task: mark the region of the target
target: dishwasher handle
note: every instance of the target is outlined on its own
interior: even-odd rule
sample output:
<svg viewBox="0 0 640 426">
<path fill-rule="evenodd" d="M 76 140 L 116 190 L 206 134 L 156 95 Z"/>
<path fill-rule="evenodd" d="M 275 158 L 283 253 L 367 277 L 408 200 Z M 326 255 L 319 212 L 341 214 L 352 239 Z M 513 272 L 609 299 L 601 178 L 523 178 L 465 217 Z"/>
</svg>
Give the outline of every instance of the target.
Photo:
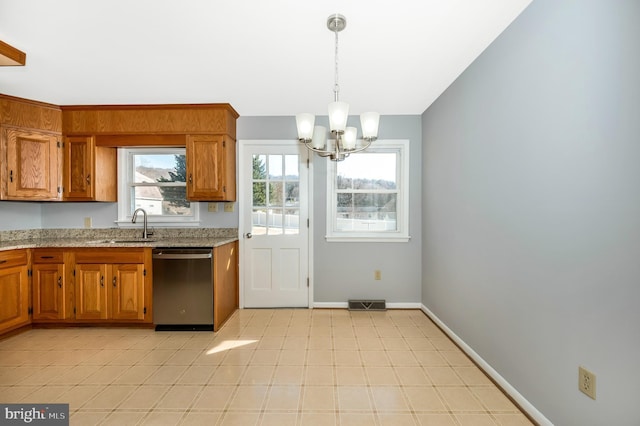
<svg viewBox="0 0 640 426">
<path fill-rule="evenodd" d="M 195 253 L 191 254 L 179 253 L 169 253 L 159 252 L 157 253 L 153 253 L 152 258 L 155 259 L 179 260 L 190 259 L 208 259 L 212 258 L 212 252 L 199 254 Z"/>
</svg>

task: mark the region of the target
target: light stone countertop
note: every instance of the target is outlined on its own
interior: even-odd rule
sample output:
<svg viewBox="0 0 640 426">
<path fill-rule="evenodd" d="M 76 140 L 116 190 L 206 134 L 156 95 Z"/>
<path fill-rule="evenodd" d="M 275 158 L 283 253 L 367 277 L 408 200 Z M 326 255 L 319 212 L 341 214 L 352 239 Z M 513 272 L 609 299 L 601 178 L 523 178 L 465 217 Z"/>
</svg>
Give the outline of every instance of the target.
<svg viewBox="0 0 640 426">
<path fill-rule="evenodd" d="M 138 230 L 102 229 L 63 229 L 12 231 L 0 232 L 0 251 L 16 249 L 49 248 L 68 248 L 123 247 L 215 247 L 230 243 L 238 240 L 237 229 L 231 228 L 216 229 L 210 228 L 180 229 L 165 229 L 159 228 L 154 235 L 147 240 L 141 239 Z"/>
</svg>

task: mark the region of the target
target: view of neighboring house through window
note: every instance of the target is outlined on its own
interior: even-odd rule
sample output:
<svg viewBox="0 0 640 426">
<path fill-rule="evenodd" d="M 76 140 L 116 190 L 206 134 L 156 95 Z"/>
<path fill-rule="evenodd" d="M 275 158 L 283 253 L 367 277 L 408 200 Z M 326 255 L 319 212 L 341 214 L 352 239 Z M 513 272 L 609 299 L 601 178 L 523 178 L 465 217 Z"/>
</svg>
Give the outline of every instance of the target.
<svg viewBox="0 0 640 426">
<path fill-rule="evenodd" d="M 408 141 L 376 141 L 373 146 L 365 151 L 353 154 L 343 161 L 329 164 L 328 172 L 327 229 L 327 237 L 328 241 L 349 239 L 358 240 L 389 240 L 404 241 L 408 240 L 408 146 Z"/>
<path fill-rule="evenodd" d="M 123 169 L 119 176 L 126 177 L 119 183 L 119 221 L 128 221 L 136 208 L 142 208 L 147 212 L 150 222 L 191 222 L 197 220 L 197 210 L 194 203 L 190 203 L 186 198 L 186 157 L 184 148 L 133 148 L 133 149 L 119 149 L 119 168 Z"/>
</svg>

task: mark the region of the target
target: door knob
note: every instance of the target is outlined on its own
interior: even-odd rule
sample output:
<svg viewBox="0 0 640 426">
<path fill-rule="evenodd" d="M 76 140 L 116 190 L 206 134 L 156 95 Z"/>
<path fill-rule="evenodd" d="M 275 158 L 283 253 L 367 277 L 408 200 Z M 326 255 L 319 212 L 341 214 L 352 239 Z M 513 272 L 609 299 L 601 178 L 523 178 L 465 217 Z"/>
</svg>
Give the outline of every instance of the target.
<svg viewBox="0 0 640 426">
<path fill-rule="evenodd" d="M 252 233 L 246 233 L 245 236 L 247 239 L 251 239 L 252 237 Z"/>
</svg>

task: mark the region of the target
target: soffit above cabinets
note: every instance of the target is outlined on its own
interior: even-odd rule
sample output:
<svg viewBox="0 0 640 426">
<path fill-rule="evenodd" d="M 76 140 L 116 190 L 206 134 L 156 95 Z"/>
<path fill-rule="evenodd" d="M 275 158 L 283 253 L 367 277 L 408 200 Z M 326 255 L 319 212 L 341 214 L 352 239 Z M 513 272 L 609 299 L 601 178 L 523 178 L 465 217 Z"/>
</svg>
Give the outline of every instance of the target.
<svg viewBox="0 0 640 426">
<path fill-rule="evenodd" d="M 26 62 L 26 53 L 25 53 L 2 41 L 0 41 L 0 66 L 24 66 Z"/>
</svg>

